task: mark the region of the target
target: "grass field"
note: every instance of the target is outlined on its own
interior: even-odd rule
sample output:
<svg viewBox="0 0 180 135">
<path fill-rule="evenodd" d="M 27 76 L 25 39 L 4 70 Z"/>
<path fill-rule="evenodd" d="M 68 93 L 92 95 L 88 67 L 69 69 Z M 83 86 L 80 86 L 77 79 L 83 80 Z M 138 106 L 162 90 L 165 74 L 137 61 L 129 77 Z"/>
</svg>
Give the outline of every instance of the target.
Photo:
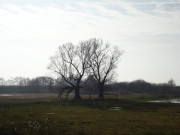
<svg viewBox="0 0 180 135">
<path fill-rule="evenodd" d="M 180 104 L 162 103 L 151 103 L 145 102 L 149 100 L 158 99 L 172 98 L 175 96 L 165 96 L 143 95 L 128 95 L 126 96 L 121 96 L 117 99 L 95 100 L 88 100 L 88 99 L 79 101 L 69 100 L 58 101 L 54 100 L 54 96 L 48 98 L 48 96 L 43 96 L 40 98 L 39 96 L 22 98 L 0 98 L 0 135 L 87 135 L 85 134 L 92 135 L 143 135 L 180 135 Z M 119 110 L 113 110 L 112 107 L 119 107 Z"/>
</svg>

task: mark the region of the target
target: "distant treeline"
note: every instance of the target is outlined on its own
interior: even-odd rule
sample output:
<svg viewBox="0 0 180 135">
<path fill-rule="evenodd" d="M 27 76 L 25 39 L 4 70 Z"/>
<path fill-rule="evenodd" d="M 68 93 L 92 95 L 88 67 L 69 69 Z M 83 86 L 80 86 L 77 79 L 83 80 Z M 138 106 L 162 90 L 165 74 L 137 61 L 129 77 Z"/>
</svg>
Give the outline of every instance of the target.
<svg viewBox="0 0 180 135">
<path fill-rule="evenodd" d="M 54 79 L 49 77 L 45 77 L 44 76 L 40 77 L 37 77 L 32 79 L 19 77 L 12 78 L 8 80 L 6 80 L 2 78 L 0 78 L 0 93 L 50 93 L 58 93 L 59 88 L 63 85 L 63 81 L 60 80 L 62 79 Z M 174 80 L 172 79 L 166 83 L 156 84 L 147 82 L 143 80 L 137 80 L 130 82 L 122 82 L 110 83 L 105 86 L 105 94 L 111 94 L 118 95 L 134 93 L 140 93 L 169 94 L 180 94 L 180 86 L 176 86 Z M 98 89 L 96 80 L 92 77 L 90 79 L 89 78 L 85 87 L 81 89 L 80 93 L 82 94 L 86 94 L 93 95 L 98 94 Z"/>
<path fill-rule="evenodd" d="M 121 94 L 138 93 L 143 93 L 160 94 L 180 94 L 180 88 L 179 86 L 175 86 L 175 84 L 173 80 L 171 80 L 167 83 L 156 84 L 147 82 L 143 80 L 134 80 L 136 81 L 128 82 L 120 82 L 114 83 L 107 85 L 105 89 L 106 93 L 112 93 L 114 92 L 116 94 Z M 108 90 L 111 89 L 111 91 Z"/>
<path fill-rule="evenodd" d="M 159 83 L 161 84 L 150 83 L 143 80 L 137 80 L 130 82 L 120 82 L 110 83 L 105 86 L 105 92 L 106 96 L 108 94 L 119 95 L 135 93 L 143 93 L 160 94 L 180 94 L 180 86 L 176 86 L 176 85 L 173 79 L 171 79 L 166 83 Z M 94 94 L 98 93 L 96 83 L 95 85 L 95 80 L 93 80 L 93 83 L 88 82 L 86 87 L 82 91 L 82 93 L 90 93 Z"/>
<path fill-rule="evenodd" d="M 6 80 L 2 78 L 0 78 L 0 93 L 50 93 L 49 88 L 48 88 L 51 81 L 51 78 L 46 77 L 42 76 L 43 77 L 37 77 L 32 79 L 20 77 L 17 77 Z"/>
<path fill-rule="evenodd" d="M 11 94 L 16 93 L 22 93 L 24 94 L 27 93 L 25 94 L 30 93 L 50 93 L 50 90 L 49 92 L 48 87 L 44 86 L 0 86 L 0 94 L 4 94 L 11 93 Z"/>
</svg>

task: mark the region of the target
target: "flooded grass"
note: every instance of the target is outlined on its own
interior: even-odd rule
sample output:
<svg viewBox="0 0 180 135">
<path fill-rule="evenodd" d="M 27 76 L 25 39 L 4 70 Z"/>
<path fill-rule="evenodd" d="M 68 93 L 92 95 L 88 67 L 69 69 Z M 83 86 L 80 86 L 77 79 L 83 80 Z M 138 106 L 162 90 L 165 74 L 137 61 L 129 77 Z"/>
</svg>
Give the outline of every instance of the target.
<svg viewBox="0 0 180 135">
<path fill-rule="evenodd" d="M 159 103 L 155 104 L 146 102 L 150 99 L 157 99 L 151 95 L 143 95 L 143 97 L 139 95 L 140 96 L 129 96 L 121 98 L 116 99 L 96 100 L 68 100 L 56 101 L 53 99 L 48 99 L 44 98 L 38 99 L 6 99 L 0 100 L 0 134 L 5 135 L 70 135 L 90 135 L 114 135 L 116 134 L 123 135 L 180 135 L 180 128 L 179 130 L 180 123 L 180 104 L 174 104 L 166 103 L 168 104 Z M 111 109 L 116 109 L 115 111 L 109 110 Z"/>
</svg>

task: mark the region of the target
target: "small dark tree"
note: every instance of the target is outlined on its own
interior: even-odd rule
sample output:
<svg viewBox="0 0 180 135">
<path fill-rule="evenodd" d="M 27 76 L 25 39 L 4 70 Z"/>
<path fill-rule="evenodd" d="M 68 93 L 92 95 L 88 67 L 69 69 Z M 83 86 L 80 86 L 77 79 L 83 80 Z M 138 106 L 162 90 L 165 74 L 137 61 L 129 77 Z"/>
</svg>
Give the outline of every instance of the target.
<svg viewBox="0 0 180 135">
<path fill-rule="evenodd" d="M 91 68 L 93 76 L 97 80 L 99 89 L 99 98 L 102 99 L 104 98 L 104 86 L 107 82 L 111 81 L 114 75 L 114 74 L 113 70 L 116 68 L 118 61 L 120 57 L 123 53 L 118 47 L 110 48 L 110 45 L 107 43 L 104 44 L 102 40 L 94 38 L 87 41 L 90 47 L 91 45 L 91 52 L 92 56 L 90 57 L 88 62 Z"/>
<path fill-rule="evenodd" d="M 86 95 L 88 93 L 89 94 L 89 98 L 92 99 L 92 94 L 97 94 L 98 91 L 97 86 L 97 80 L 95 79 L 93 75 L 89 75 L 86 81 L 87 81 L 86 85 L 84 89 L 86 91 Z"/>
<path fill-rule="evenodd" d="M 176 85 L 174 80 L 172 79 L 171 79 L 168 81 L 168 85 L 171 87 L 175 87 Z"/>
</svg>

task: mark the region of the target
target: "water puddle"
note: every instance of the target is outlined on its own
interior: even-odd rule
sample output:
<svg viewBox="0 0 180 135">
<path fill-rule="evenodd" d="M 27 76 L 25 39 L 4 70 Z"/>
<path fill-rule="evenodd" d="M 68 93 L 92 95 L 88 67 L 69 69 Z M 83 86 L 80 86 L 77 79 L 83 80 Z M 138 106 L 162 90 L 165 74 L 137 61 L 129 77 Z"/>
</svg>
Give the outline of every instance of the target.
<svg viewBox="0 0 180 135">
<path fill-rule="evenodd" d="M 110 107 L 110 109 L 108 110 L 113 111 L 118 111 L 122 108 L 118 107 Z"/>
<path fill-rule="evenodd" d="M 0 96 L 4 97 L 11 96 L 15 96 L 12 94 L 0 94 Z"/>
<path fill-rule="evenodd" d="M 56 113 L 45 113 L 48 115 L 54 115 Z"/>
<path fill-rule="evenodd" d="M 149 101 L 147 102 L 156 103 L 180 103 L 180 99 L 169 99 L 167 100 L 157 100 Z"/>
</svg>

